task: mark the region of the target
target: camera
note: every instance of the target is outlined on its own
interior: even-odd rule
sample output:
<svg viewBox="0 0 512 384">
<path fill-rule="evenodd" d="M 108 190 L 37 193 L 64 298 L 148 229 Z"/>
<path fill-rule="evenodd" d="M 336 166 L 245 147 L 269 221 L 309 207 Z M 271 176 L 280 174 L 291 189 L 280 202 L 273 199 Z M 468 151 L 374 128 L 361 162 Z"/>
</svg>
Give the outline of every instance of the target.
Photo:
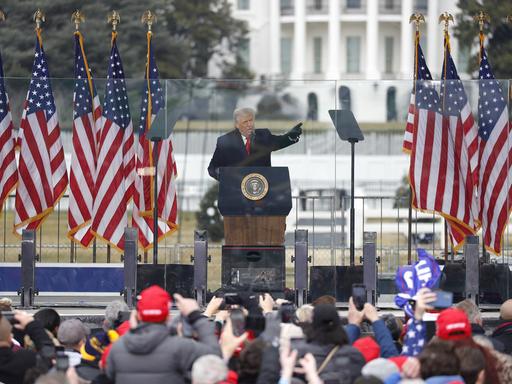
<svg viewBox="0 0 512 384">
<path fill-rule="evenodd" d="M 223 301 L 219 308 L 220 310 L 224 310 L 231 309 L 232 306 L 243 306 L 243 301 L 239 294 L 235 292 L 231 292 L 229 293 L 225 293 L 223 296 Z"/>
<path fill-rule="evenodd" d="M 224 303 L 227 305 L 242 305 L 242 300 L 238 293 L 226 293 L 224 296 Z"/>
<path fill-rule="evenodd" d="M 355 306 L 358 311 L 362 310 L 367 300 L 367 296 L 366 287 L 364 284 L 352 284 L 352 299 Z"/>
</svg>

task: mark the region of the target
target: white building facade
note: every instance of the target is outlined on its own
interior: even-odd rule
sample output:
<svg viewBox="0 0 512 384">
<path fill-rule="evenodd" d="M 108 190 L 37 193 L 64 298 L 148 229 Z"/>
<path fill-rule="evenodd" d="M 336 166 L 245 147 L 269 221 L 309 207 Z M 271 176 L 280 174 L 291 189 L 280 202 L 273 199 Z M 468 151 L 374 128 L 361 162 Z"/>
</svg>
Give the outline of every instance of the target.
<svg viewBox="0 0 512 384">
<path fill-rule="evenodd" d="M 414 31 L 409 19 L 413 12 L 420 12 L 425 16 L 426 24 L 421 26 L 422 46 L 432 73 L 440 73 L 442 62 L 443 40 L 442 27 L 439 23 L 439 15 L 446 11 L 454 15 L 459 12 L 455 0 L 259 0 L 231 0 L 233 5 L 233 17 L 246 21 L 250 32 L 242 54 L 257 77 L 276 78 L 285 78 L 293 80 L 386 79 L 412 79 L 414 47 L 413 48 Z M 465 72 L 465 63 L 458 62 L 459 54 L 457 41 L 452 37 L 452 54 L 461 72 Z"/>
<path fill-rule="evenodd" d="M 232 0 L 233 16 L 247 23 L 249 34 L 237 56 L 247 63 L 257 79 L 274 80 L 288 80 L 289 87 L 281 91 L 281 95 L 293 95 L 299 105 L 297 109 L 305 112 L 303 118 L 308 120 L 312 104 L 318 106 L 315 118 L 321 121 L 329 121 L 328 109 L 339 107 L 352 110 L 359 121 L 365 123 L 380 123 L 405 119 L 413 76 L 414 44 L 414 27 L 409 21 L 412 12 L 421 12 L 425 18 L 425 24 L 421 24 L 421 44 L 434 79 L 439 79 L 443 57 L 443 26 L 439 24 L 439 15 L 446 11 L 455 16 L 459 11 L 454 0 L 237 0 Z M 451 38 L 452 55 L 462 78 L 467 78 L 466 70 L 469 55 L 465 52 L 459 52 L 458 40 Z M 220 74 L 212 59 L 210 75 L 216 76 Z M 240 104 L 255 106 L 255 97 L 250 100 L 240 100 Z M 326 84 L 328 80 L 336 81 L 335 85 Z"/>
</svg>

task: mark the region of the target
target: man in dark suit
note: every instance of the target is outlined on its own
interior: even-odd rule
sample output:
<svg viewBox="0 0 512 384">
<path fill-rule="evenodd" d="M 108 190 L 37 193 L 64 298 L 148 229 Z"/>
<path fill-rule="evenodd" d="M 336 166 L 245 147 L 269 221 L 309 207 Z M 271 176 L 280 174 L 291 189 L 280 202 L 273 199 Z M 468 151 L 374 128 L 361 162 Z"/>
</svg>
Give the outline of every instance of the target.
<svg viewBox="0 0 512 384">
<path fill-rule="evenodd" d="M 271 152 L 277 150 L 284 148 L 298 142 L 299 138 L 302 133 L 301 122 L 293 127 L 290 131 L 283 135 L 274 135 L 267 129 L 254 129 L 255 111 L 250 108 L 241 108 L 234 111 L 234 117 L 235 129 L 219 137 L 217 140 L 216 148 L 208 168 L 209 175 L 218 180 L 220 167 L 226 167 L 237 166 L 241 167 L 248 166 L 271 166 Z"/>
</svg>

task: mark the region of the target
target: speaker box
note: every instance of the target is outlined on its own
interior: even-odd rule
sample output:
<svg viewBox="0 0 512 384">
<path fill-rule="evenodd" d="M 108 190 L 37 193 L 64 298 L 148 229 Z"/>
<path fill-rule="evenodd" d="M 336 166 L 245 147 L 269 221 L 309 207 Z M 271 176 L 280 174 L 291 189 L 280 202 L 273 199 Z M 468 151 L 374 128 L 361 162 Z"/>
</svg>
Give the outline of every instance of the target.
<svg viewBox="0 0 512 384">
<path fill-rule="evenodd" d="M 480 268 L 480 304 L 501 304 L 505 301 L 510 298 L 511 286 L 511 275 L 509 267 L 507 264 L 483 264 Z"/>
<path fill-rule="evenodd" d="M 257 292 L 263 292 L 267 291 L 280 292 L 284 291 L 285 285 L 285 247 L 281 246 L 250 247 L 234 246 L 222 246 L 222 283 L 223 287 L 244 287 Z"/>
<path fill-rule="evenodd" d="M 159 264 L 155 265 L 151 264 L 137 264 L 137 278 L 136 287 L 137 295 L 144 289 L 152 285 L 157 285 L 163 288 L 170 294 L 178 293 L 185 297 L 194 297 L 193 280 L 194 273 L 193 269 L 193 265 L 171 264 Z"/>
<path fill-rule="evenodd" d="M 508 265 L 504 264 L 496 264 L 484 264 L 480 265 L 479 282 L 479 304 L 500 304 L 510 298 L 511 286 L 511 274 Z M 454 295 L 454 302 L 462 301 L 465 297 L 465 264 L 461 263 L 449 263 L 444 266 L 440 287 L 442 290 L 451 291 Z"/>
<path fill-rule="evenodd" d="M 461 263 L 446 263 L 443 269 L 441 278 L 440 289 L 445 291 L 449 291 L 453 293 L 453 302 L 455 303 L 461 301 L 465 299 L 465 278 L 466 269 L 465 264 Z"/>
<path fill-rule="evenodd" d="M 342 302 L 348 302 L 352 291 L 352 283 L 363 284 L 363 266 L 357 265 L 359 266 L 315 266 L 310 268 L 310 292 L 311 300 L 314 300 L 319 297 L 325 295 L 335 296 L 337 301 Z"/>
</svg>

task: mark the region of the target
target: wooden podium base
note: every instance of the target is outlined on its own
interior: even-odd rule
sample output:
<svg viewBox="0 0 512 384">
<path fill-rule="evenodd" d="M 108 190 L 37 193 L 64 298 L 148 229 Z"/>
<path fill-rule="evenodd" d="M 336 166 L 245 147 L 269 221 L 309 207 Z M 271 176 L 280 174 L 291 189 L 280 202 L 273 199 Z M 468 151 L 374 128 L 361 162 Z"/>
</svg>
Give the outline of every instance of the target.
<svg viewBox="0 0 512 384">
<path fill-rule="evenodd" d="M 224 216 L 224 223 L 225 245 L 230 246 L 244 246 L 251 245 L 280 246 L 284 245 L 286 225 L 286 216 Z"/>
</svg>

